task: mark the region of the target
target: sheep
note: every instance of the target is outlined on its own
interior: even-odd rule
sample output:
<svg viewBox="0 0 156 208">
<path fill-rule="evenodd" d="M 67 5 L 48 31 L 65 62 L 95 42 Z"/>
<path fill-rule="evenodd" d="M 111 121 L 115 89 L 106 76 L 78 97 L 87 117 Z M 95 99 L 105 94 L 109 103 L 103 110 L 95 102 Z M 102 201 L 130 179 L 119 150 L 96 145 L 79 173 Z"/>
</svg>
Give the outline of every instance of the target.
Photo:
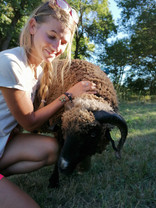
<svg viewBox="0 0 156 208">
<path fill-rule="evenodd" d="M 120 151 L 126 139 L 128 130 L 126 122 L 120 114 L 119 116 L 117 95 L 112 83 L 105 73 L 97 66 L 84 60 L 72 60 L 69 70 L 66 70 L 64 77 L 63 85 L 61 85 L 61 74 L 60 67 L 63 63 L 63 59 L 58 66 L 58 75 L 57 80 L 51 87 L 50 85 L 48 95 L 46 98 L 46 104 L 48 104 L 65 92 L 72 86 L 78 82 L 84 80 L 88 80 L 94 82 L 97 88 L 97 94 L 89 94 L 85 93 L 80 96 L 73 99 L 72 104 L 70 101 L 65 104 L 63 108 L 50 119 L 48 125 L 43 125 L 42 130 L 43 132 L 47 132 L 47 130 L 56 132 L 56 136 L 60 144 L 60 153 L 59 158 L 53 173 L 49 181 L 50 182 L 49 187 L 57 187 L 59 184 L 59 175 L 58 170 L 67 175 L 72 173 L 77 166 L 81 169 L 81 164 L 84 160 L 89 165 L 91 156 L 97 153 L 101 153 L 105 150 L 107 145 L 111 142 L 118 158 L 120 158 Z M 121 135 L 121 140 L 120 138 L 117 148 L 111 136 L 110 132 L 114 125 L 120 129 Z"/>
</svg>

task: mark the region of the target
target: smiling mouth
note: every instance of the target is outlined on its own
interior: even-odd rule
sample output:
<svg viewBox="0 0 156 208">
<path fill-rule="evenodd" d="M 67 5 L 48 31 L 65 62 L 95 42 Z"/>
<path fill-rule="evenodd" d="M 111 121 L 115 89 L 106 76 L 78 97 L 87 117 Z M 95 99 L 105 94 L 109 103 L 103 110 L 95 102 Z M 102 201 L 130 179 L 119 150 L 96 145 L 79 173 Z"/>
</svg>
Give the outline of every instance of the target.
<svg viewBox="0 0 156 208">
<path fill-rule="evenodd" d="M 49 57 L 53 57 L 57 55 L 53 52 L 49 52 L 46 48 L 45 50 Z"/>
</svg>

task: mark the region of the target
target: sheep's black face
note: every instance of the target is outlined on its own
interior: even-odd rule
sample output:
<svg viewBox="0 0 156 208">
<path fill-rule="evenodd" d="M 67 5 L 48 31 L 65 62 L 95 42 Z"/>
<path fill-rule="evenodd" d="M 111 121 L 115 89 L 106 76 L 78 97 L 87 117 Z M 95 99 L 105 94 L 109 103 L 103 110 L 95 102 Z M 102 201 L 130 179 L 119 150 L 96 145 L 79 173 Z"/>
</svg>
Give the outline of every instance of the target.
<svg viewBox="0 0 156 208">
<path fill-rule="evenodd" d="M 59 160 L 59 169 L 62 173 L 67 174 L 71 174 L 79 162 L 81 162 L 86 156 L 90 156 L 96 153 L 96 151 L 97 145 L 101 135 L 101 126 L 97 121 L 96 126 L 94 123 L 94 126 L 88 126 L 88 127 L 84 129 L 88 131 L 82 132 L 74 132 L 74 129 L 71 134 L 67 133 L 66 136 L 65 141 Z"/>
</svg>

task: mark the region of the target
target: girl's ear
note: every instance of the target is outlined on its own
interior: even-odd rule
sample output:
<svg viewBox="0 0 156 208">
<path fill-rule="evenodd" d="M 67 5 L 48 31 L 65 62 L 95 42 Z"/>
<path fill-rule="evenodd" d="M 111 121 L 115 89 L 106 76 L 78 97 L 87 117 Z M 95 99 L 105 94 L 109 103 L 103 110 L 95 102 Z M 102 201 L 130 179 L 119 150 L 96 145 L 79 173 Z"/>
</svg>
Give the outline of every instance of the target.
<svg viewBox="0 0 156 208">
<path fill-rule="evenodd" d="M 31 35 L 34 35 L 36 33 L 37 27 L 37 23 L 35 19 L 36 18 L 31 18 L 29 22 L 29 30 Z"/>
</svg>

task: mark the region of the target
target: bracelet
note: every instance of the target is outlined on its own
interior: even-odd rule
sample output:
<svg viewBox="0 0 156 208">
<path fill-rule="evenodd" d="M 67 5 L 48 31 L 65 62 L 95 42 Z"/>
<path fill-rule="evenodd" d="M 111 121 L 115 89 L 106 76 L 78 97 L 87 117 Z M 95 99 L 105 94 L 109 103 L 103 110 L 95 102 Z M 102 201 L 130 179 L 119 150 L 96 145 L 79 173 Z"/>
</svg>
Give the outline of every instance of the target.
<svg viewBox="0 0 156 208">
<path fill-rule="evenodd" d="M 73 98 L 72 97 L 72 93 L 65 92 L 64 94 L 67 96 L 71 103 L 72 103 Z"/>
</svg>

